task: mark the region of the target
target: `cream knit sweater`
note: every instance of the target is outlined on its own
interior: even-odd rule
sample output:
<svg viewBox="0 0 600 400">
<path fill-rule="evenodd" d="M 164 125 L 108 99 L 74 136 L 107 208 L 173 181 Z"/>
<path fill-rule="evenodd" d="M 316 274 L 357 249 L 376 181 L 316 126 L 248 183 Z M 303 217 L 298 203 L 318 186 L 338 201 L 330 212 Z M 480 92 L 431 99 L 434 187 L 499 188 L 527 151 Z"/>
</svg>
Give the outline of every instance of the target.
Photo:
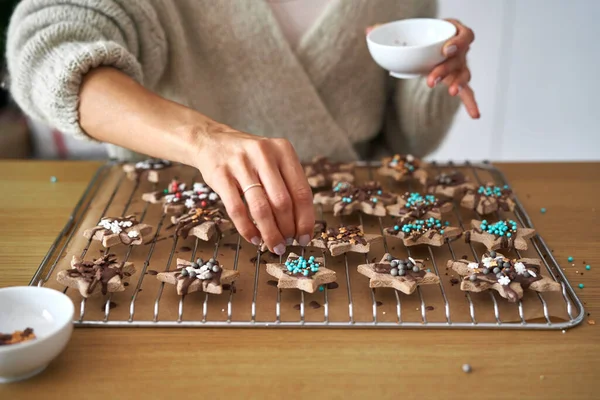
<svg viewBox="0 0 600 400">
<path fill-rule="evenodd" d="M 13 97 L 27 114 L 77 137 L 90 139 L 78 124 L 78 96 L 82 77 L 93 67 L 108 65 L 119 69 L 161 95 L 195 109 L 212 118 L 240 130 L 269 137 L 285 137 L 292 142 L 302 160 L 320 153 L 338 159 L 356 159 L 375 149 L 424 155 L 439 146 L 459 105 L 458 99 L 450 97 L 443 84 L 432 90 L 420 79 L 403 81 L 392 79 L 371 60 L 365 41 L 365 28 L 372 24 L 407 18 L 435 16 L 436 0 L 333 0 L 302 38 L 296 49 L 290 48 L 266 0 L 23 0 L 14 12 L 8 33 L 7 57 Z M 110 156 L 122 159 L 133 158 L 135 153 L 111 145 Z"/>
</svg>

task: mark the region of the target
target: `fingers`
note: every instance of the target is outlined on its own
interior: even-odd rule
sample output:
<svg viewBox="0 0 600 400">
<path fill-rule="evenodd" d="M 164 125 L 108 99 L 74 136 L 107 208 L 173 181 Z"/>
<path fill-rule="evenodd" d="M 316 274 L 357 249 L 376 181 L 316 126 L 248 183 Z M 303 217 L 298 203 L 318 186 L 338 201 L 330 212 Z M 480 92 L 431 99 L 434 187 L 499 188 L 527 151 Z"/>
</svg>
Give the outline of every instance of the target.
<svg viewBox="0 0 600 400">
<path fill-rule="evenodd" d="M 224 172 L 215 172 L 210 175 L 210 181 L 206 180 L 210 187 L 218 193 L 225 207 L 228 214 L 241 236 L 249 242 L 257 246 L 259 245 L 261 240 L 259 231 L 249 217 L 246 206 L 243 202 L 239 192 L 239 188 L 235 185 L 233 176 L 228 173 Z"/>
<path fill-rule="evenodd" d="M 284 237 L 279 229 L 275 219 L 271 204 L 263 187 L 257 186 L 248 190 L 243 194 L 249 211 L 259 230 L 263 241 L 271 251 L 278 255 L 284 255 L 286 247 Z M 258 183 L 262 183 L 254 168 L 250 167 L 250 161 L 243 156 L 238 159 L 233 165 L 233 174 L 243 190 L 249 186 Z"/>
<path fill-rule="evenodd" d="M 374 24 L 376 25 L 368 26 L 365 30 L 365 34 L 367 35 L 374 29 L 381 25 L 382 24 Z"/>
<path fill-rule="evenodd" d="M 453 96 L 457 95 L 462 89 L 467 86 L 471 79 L 471 74 L 469 69 L 465 67 L 460 71 L 457 72 L 452 80 L 448 85 L 449 95 Z"/>
<path fill-rule="evenodd" d="M 259 158 L 257 168 L 260 180 L 263 185 L 269 201 L 278 228 L 285 239 L 286 245 L 292 245 L 296 234 L 296 229 L 294 219 L 294 210 L 292 198 L 282 177 L 277 164 L 269 159 Z"/>
<path fill-rule="evenodd" d="M 296 237 L 301 246 L 306 246 L 312 238 L 315 220 L 312 191 L 307 181 L 306 177 L 296 154 L 290 142 L 286 140 L 279 140 L 276 142 L 282 156 L 280 159 L 279 166 L 284 180 L 292 199 L 295 221 Z"/>
<path fill-rule="evenodd" d="M 428 76 L 427 81 L 428 86 L 433 88 L 441 81 L 448 77 L 448 76 L 461 69 L 464 68 L 465 63 L 465 59 L 462 57 L 453 57 L 435 67 Z"/>
<path fill-rule="evenodd" d="M 448 57 L 451 57 L 462 52 L 467 52 L 471 44 L 475 40 L 475 36 L 473 30 L 463 25 L 460 21 L 453 19 L 447 19 L 447 21 L 453 24 L 457 29 L 457 34 L 452 38 L 445 43 L 442 50 L 444 55 Z"/>
<path fill-rule="evenodd" d="M 461 99 L 467 111 L 472 118 L 476 119 L 480 118 L 480 112 L 477 103 L 475 99 L 474 93 L 469 85 L 465 85 L 459 93 Z"/>
</svg>

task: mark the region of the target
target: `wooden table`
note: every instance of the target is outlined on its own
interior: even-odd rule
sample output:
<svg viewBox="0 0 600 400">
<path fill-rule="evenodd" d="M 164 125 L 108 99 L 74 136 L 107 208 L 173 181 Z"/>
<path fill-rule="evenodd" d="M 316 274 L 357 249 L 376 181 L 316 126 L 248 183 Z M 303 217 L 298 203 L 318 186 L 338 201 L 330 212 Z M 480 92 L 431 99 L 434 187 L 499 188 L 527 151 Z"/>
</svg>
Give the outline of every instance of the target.
<svg viewBox="0 0 600 400">
<path fill-rule="evenodd" d="M 40 398 L 89 399 L 180 397 L 237 397 L 280 398 L 284 396 L 321 398 L 366 397 L 441 398 L 499 397 L 507 399 L 539 398 L 550 399 L 600 398 L 600 217 L 600 163 L 573 164 L 501 164 L 501 169 L 515 188 L 539 231 L 546 240 L 574 285 L 585 283 L 585 289 L 577 289 L 589 314 L 583 324 L 563 334 L 559 331 L 539 331 L 305 330 L 151 329 L 76 329 L 67 348 L 44 373 L 28 381 L 0 387 L 0 399 Z M 0 203 L 0 287 L 27 284 L 99 164 L 91 162 L 0 162 L 0 185 L 4 193 Z M 465 374 L 460 368 L 466 362 L 474 368 L 472 374 Z M 575 268 L 567 264 L 567 256 L 574 256 Z M 583 261 L 593 267 L 585 272 Z M 51 183 L 50 176 L 56 176 L 59 182 Z M 542 206 L 548 210 L 546 214 L 539 213 Z M 598 317 L 598 325 L 590 325 Z"/>
</svg>

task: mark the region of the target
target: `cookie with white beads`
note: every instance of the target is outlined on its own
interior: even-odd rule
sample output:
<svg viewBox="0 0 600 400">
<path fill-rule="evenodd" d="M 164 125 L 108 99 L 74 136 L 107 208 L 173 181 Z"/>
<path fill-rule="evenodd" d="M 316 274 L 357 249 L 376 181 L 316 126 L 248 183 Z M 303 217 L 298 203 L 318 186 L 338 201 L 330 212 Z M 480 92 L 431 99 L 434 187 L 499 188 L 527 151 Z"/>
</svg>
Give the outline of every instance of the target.
<svg viewBox="0 0 600 400">
<path fill-rule="evenodd" d="M 186 183 L 174 179 L 169 183 L 168 187 L 160 191 L 149 192 L 142 195 L 142 200 L 155 204 L 164 204 L 164 212 L 168 214 L 174 214 L 179 215 L 194 208 L 214 208 L 221 205 L 220 196 L 205 184 L 197 182 L 193 184 L 190 190 Z"/>
<path fill-rule="evenodd" d="M 218 261 L 213 258 L 206 261 L 200 258 L 193 262 L 182 259 L 177 259 L 177 268 L 173 271 L 166 271 L 158 273 L 156 276 L 159 281 L 174 285 L 176 285 L 178 295 L 183 296 L 191 293 L 200 291 L 213 294 L 221 294 L 223 291 L 223 284 L 232 284 L 239 275 L 238 271 L 224 268 Z"/>
<path fill-rule="evenodd" d="M 85 238 L 100 241 L 104 247 L 108 248 L 119 244 L 130 245 L 140 245 L 147 242 L 152 235 L 153 229 L 150 225 L 140 223 L 134 215 L 123 217 L 103 217 L 96 227 L 85 230 L 83 234 Z"/>
<path fill-rule="evenodd" d="M 128 163 L 123 165 L 123 169 L 129 179 L 134 180 L 140 180 L 145 176 L 148 181 L 154 183 L 158 183 L 160 178 L 160 173 L 165 170 L 172 167 L 174 165 L 168 160 L 151 158 L 134 163 Z"/>
<path fill-rule="evenodd" d="M 495 251 L 490 251 L 482 256 L 481 261 L 457 260 L 449 260 L 446 265 L 463 277 L 460 288 L 464 291 L 477 292 L 482 292 L 489 289 L 497 291 L 502 297 L 507 299 L 511 302 L 516 302 L 522 298 L 524 290 L 533 290 L 538 292 L 561 291 L 561 284 L 551 279 L 541 275 L 541 260 L 532 258 L 510 259 Z"/>
</svg>

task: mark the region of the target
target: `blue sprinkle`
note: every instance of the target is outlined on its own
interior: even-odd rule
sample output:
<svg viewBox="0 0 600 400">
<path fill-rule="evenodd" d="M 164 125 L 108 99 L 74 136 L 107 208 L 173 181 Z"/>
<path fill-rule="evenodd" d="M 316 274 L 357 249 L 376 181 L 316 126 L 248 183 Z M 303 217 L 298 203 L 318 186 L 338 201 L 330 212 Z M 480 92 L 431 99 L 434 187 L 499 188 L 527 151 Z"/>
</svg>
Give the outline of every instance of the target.
<svg viewBox="0 0 600 400">
<path fill-rule="evenodd" d="M 591 266 L 590 265 L 586 265 L 585 269 L 586 267 L 586 270 L 591 270 Z"/>
<path fill-rule="evenodd" d="M 581 283 L 577 286 L 581 289 L 585 288 L 584 287 L 584 284 L 582 283 Z"/>
<path fill-rule="evenodd" d="M 440 230 L 440 234 L 444 234 L 444 230 L 442 230 L 444 229 Z"/>
<path fill-rule="evenodd" d="M 573 262 L 574 258 L 571 256 L 568 257 L 568 262 Z"/>
<path fill-rule="evenodd" d="M 55 176 L 51 176 L 50 178 L 50 182 L 55 183 L 58 181 L 57 177 Z"/>
<path fill-rule="evenodd" d="M 546 213 L 546 208 L 541 208 L 540 210 L 542 214 Z"/>
<path fill-rule="evenodd" d="M 324 287 L 325 286 L 321 285 L 318 290 L 321 292 L 325 291 L 324 290 Z"/>
</svg>

